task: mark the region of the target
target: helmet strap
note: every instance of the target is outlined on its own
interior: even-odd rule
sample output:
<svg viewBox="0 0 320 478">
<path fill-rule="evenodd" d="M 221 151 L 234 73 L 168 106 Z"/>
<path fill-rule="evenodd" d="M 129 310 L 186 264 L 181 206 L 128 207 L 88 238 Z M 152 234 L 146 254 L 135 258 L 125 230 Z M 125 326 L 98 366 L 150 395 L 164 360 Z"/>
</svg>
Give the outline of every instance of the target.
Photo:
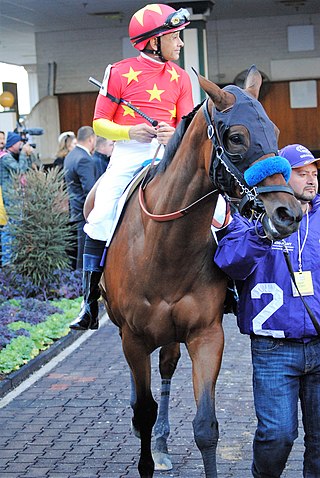
<svg viewBox="0 0 320 478">
<path fill-rule="evenodd" d="M 161 61 L 165 63 L 166 62 L 168 61 L 163 57 L 161 50 L 161 36 L 160 36 L 156 38 L 157 42 L 157 53 Z"/>
<path fill-rule="evenodd" d="M 145 48 L 143 51 L 144 53 L 151 54 L 158 57 L 164 63 L 168 61 L 162 56 L 161 47 L 161 37 L 156 37 L 157 47 L 157 49 L 155 50 Z"/>
<path fill-rule="evenodd" d="M 155 56 L 156 54 L 158 57 L 158 54 L 156 50 L 153 50 L 145 48 L 143 51 L 145 53 L 151 54 Z"/>
</svg>

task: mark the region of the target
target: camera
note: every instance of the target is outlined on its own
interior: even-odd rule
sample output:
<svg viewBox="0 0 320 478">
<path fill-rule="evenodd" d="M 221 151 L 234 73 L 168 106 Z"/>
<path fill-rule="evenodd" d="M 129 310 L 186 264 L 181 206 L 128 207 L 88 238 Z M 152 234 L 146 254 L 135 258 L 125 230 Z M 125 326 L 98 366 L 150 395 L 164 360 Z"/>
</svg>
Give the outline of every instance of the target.
<svg viewBox="0 0 320 478">
<path fill-rule="evenodd" d="M 36 144 L 32 142 L 32 137 L 35 136 L 39 136 L 43 134 L 44 134 L 44 129 L 38 127 L 26 129 L 20 125 L 15 130 L 16 133 L 20 134 L 22 142 L 30 144 L 31 147 L 36 148 Z"/>
</svg>

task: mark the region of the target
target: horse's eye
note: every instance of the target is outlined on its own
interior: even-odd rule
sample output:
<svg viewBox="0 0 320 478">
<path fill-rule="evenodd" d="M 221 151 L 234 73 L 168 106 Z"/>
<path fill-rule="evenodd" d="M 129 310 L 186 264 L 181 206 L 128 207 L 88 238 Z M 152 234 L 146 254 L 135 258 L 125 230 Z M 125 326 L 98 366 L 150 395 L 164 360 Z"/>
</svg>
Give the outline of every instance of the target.
<svg viewBox="0 0 320 478">
<path fill-rule="evenodd" d="M 237 134 L 236 134 L 229 136 L 229 141 L 236 145 L 238 145 L 243 144 L 243 140 L 241 135 Z"/>
</svg>

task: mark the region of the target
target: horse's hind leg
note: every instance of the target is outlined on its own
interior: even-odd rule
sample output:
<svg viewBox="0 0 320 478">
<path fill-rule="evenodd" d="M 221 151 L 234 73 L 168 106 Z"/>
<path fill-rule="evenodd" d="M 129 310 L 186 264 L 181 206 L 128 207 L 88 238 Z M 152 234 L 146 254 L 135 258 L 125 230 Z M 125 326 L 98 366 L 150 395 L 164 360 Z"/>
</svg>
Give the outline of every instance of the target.
<svg viewBox="0 0 320 478">
<path fill-rule="evenodd" d="M 172 469 L 172 464 L 171 459 L 168 453 L 167 440 L 170 432 L 169 415 L 169 404 L 171 383 L 171 379 L 174 373 L 181 354 L 180 353 L 180 343 L 172 343 L 161 348 L 159 354 L 159 366 L 161 378 L 161 392 L 160 405 L 157 420 L 154 427 L 155 443 L 152 453 L 155 465 L 155 470 L 161 470 L 163 471 Z"/>
<path fill-rule="evenodd" d="M 219 324 L 204 331 L 197 337 L 192 339 L 188 342 L 187 346 L 192 362 L 193 380 L 193 384 L 197 410 L 193 423 L 194 435 L 195 441 L 202 455 L 205 471 L 206 478 L 217 478 L 216 457 L 216 449 L 219 436 L 218 425 L 215 410 L 215 385 L 220 368 L 224 341 L 222 328 Z"/>
<path fill-rule="evenodd" d="M 136 400 L 133 406 L 133 415 L 132 424 L 139 434 L 141 442 L 141 448 L 138 468 L 141 478 L 152 478 L 154 471 L 154 464 L 151 452 L 151 439 L 152 429 L 157 417 L 157 404 L 152 396 L 151 389 L 151 372 L 150 355 L 146 350 L 143 341 L 138 338 L 131 335 L 122 330 L 122 343 L 124 353 L 131 370 L 135 386 L 136 396 Z"/>
</svg>

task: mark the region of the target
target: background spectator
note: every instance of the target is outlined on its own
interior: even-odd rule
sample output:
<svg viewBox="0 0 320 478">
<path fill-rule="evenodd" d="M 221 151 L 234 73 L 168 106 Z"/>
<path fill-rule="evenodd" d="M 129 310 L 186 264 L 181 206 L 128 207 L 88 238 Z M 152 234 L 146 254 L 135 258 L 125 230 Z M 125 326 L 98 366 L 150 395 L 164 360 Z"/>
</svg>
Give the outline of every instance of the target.
<svg viewBox="0 0 320 478">
<path fill-rule="evenodd" d="M 38 169 L 42 168 L 42 163 L 38 155 L 33 147 L 27 141 L 23 146 L 21 152 L 23 152 L 26 156 L 27 161 L 28 165 L 28 169 Z"/>
<path fill-rule="evenodd" d="M 5 147 L 4 149 L 0 151 L 0 182 L 2 189 L 2 193 L 4 205 L 7 210 L 10 204 L 10 190 L 12 186 L 13 178 L 12 174 L 23 173 L 29 169 L 30 160 L 28 154 L 30 154 L 32 149 L 30 145 L 26 144 L 23 145 L 20 134 L 12 132 L 8 132 Z M 12 239 L 8 233 L 5 225 L 1 230 L 1 261 L 2 265 L 7 265 L 10 261 L 11 252 L 10 243 Z"/>
<path fill-rule="evenodd" d="M 77 143 L 76 134 L 72 131 L 68 131 L 60 134 L 58 138 L 58 150 L 56 154 L 56 157 L 53 163 L 53 167 L 54 167 L 58 166 L 62 171 L 64 165 L 64 161 L 66 156 L 69 152 L 73 150 Z"/>
<path fill-rule="evenodd" d="M 83 253 L 85 234 L 83 228 L 85 221 L 83 213 L 83 208 L 85 200 L 89 192 L 95 183 L 95 169 L 93 160 L 91 155 L 95 149 L 96 141 L 96 136 L 91 126 L 82 126 L 77 133 L 77 144 L 74 149 L 67 154 L 64 163 L 64 173 L 69 197 L 70 215 L 70 222 L 75 224 L 77 231 L 77 258 L 76 269 L 82 269 L 83 261 L 82 257 Z"/>
<path fill-rule="evenodd" d="M 105 172 L 109 164 L 110 158 L 113 151 L 115 142 L 112 140 L 107 139 L 103 137 L 97 136 L 96 147 L 94 152 L 93 157 L 95 168 L 96 176 L 96 180 Z"/>
<path fill-rule="evenodd" d="M 0 131 L 0 151 L 2 151 L 4 149 L 5 145 L 5 133 L 4 131 Z"/>
</svg>

